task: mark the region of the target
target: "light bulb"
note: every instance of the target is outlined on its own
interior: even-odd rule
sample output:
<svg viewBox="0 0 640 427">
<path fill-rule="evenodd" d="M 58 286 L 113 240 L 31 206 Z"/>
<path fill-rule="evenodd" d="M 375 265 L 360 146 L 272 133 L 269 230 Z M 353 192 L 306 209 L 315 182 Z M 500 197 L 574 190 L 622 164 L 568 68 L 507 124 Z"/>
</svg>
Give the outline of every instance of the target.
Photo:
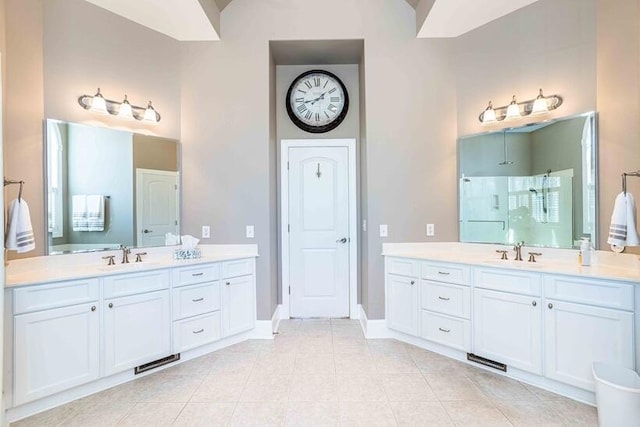
<svg viewBox="0 0 640 427">
<path fill-rule="evenodd" d="M 101 93 L 100 88 L 98 88 L 97 93 L 93 97 L 91 104 L 90 111 L 101 114 L 108 114 L 108 112 L 105 99 Z"/>
<path fill-rule="evenodd" d="M 487 124 L 496 123 L 497 119 L 495 111 L 492 106 L 492 102 L 490 100 L 488 106 L 485 110 L 482 116 L 482 124 Z"/>
<path fill-rule="evenodd" d="M 531 114 L 541 114 L 549 112 L 547 101 L 543 94 L 542 89 L 540 89 L 539 94 L 535 100 L 533 104 Z"/>
<path fill-rule="evenodd" d="M 133 111 L 131 106 L 127 98 L 127 95 L 125 94 L 123 102 L 120 105 L 119 111 L 118 113 L 118 117 L 121 118 L 129 120 L 133 120 L 134 118 Z"/>
<path fill-rule="evenodd" d="M 515 95 L 514 94 L 511 102 L 507 108 L 507 110 L 505 120 L 512 120 L 517 119 L 521 117 L 520 109 L 517 103 Z"/>
<path fill-rule="evenodd" d="M 143 121 L 146 122 L 153 123 L 157 123 L 158 119 L 157 114 L 152 105 L 152 101 L 149 101 L 147 109 L 146 109 L 143 117 Z"/>
</svg>

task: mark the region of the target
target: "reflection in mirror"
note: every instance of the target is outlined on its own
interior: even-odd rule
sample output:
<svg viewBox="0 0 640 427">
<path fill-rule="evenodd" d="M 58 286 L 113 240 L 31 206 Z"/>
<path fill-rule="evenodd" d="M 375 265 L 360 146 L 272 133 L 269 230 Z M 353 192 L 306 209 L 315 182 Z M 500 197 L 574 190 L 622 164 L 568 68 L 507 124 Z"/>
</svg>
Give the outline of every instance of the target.
<svg viewBox="0 0 640 427">
<path fill-rule="evenodd" d="M 126 131 L 68 123 L 54 120 L 46 120 L 47 208 L 48 254 L 56 254 L 113 249 L 123 245 L 130 247 L 164 246 L 166 233 L 179 234 L 179 143 L 174 140 L 132 133 Z"/>
<path fill-rule="evenodd" d="M 578 246 L 581 238 L 589 238 L 594 246 L 596 234 L 596 200 L 597 190 L 595 112 L 489 133 L 459 138 L 458 144 L 459 172 L 459 203 L 460 241 L 467 242 L 511 244 L 522 241 L 531 246 L 569 248 Z"/>
</svg>

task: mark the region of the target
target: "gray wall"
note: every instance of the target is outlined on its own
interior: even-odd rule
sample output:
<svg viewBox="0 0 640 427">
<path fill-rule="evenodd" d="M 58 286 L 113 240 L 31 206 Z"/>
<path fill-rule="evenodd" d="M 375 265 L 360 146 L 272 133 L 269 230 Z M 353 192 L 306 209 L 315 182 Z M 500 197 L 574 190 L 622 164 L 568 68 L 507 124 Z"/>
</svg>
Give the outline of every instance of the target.
<svg viewBox="0 0 640 427">
<path fill-rule="evenodd" d="M 459 163 L 460 175 L 471 176 L 522 176 L 531 175 L 531 141 L 529 133 L 510 133 L 506 135 L 506 144 L 507 150 L 506 159 L 513 164 L 500 165 L 505 159 L 505 136 L 504 132 L 500 132 L 459 139 Z"/>
</svg>

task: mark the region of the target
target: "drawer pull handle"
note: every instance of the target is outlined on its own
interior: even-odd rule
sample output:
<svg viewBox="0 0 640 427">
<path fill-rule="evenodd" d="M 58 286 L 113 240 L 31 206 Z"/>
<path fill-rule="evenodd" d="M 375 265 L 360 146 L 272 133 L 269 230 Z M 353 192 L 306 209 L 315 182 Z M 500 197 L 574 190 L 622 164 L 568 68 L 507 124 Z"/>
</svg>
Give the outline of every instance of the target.
<svg viewBox="0 0 640 427">
<path fill-rule="evenodd" d="M 438 329 L 442 332 L 448 333 L 451 331 L 448 329 L 444 329 L 439 327 Z"/>
<path fill-rule="evenodd" d="M 438 298 L 441 300 L 448 301 L 451 299 L 447 297 L 438 296 Z"/>
<path fill-rule="evenodd" d="M 204 328 L 201 329 L 196 331 L 192 331 L 193 334 L 199 334 L 203 332 L 204 332 Z"/>
<path fill-rule="evenodd" d="M 537 306 L 537 302 L 536 301 L 532 301 L 532 306 L 536 307 Z"/>
<path fill-rule="evenodd" d="M 204 297 L 203 297 L 196 299 L 192 299 L 192 302 L 200 302 L 204 300 Z"/>
<path fill-rule="evenodd" d="M 451 273 L 449 272 L 438 271 L 438 274 L 443 275 L 448 275 Z"/>
<path fill-rule="evenodd" d="M 192 276 L 195 277 L 201 276 L 205 273 L 201 272 L 199 273 L 192 273 Z"/>
<path fill-rule="evenodd" d="M 109 303 L 108 306 L 109 308 L 113 308 L 113 303 Z"/>
<path fill-rule="evenodd" d="M 548 306 L 549 309 L 552 309 L 553 308 L 553 304 L 551 303 L 549 303 Z"/>
<path fill-rule="evenodd" d="M 414 283 L 416 282 L 412 280 L 410 283 L 412 285 L 416 284 Z"/>
<path fill-rule="evenodd" d="M 93 312 L 96 311 L 96 306 L 95 305 L 91 307 L 91 311 Z"/>
</svg>

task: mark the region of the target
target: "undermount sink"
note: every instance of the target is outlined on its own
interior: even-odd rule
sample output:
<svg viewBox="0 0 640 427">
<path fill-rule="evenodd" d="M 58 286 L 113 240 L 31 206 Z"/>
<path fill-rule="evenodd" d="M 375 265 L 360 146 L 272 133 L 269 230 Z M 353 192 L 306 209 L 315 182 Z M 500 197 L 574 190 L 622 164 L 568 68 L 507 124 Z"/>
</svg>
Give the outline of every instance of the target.
<svg viewBox="0 0 640 427">
<path fill-rule="evenodd" d="M 142 270 L 143 269 L 152 268 L 161 264 L 154 262 L 147 262 L 143 261 L 141 262 L 133 262 L 126 264 L 118 263 L 114 265 L 105 265 L 98 268 L 101 271 L 111 272 L 128 271 Z"/>
<path fill-rule="evenodd" d="M 535 269 L 538 268 L 542 268 L 542 265 L 536 262 L 509 260 L 494 259 L 490 260 L 483 260 L 482 263 L 493 266 L 509 268 L 531 268 Z"/>
</svg>

